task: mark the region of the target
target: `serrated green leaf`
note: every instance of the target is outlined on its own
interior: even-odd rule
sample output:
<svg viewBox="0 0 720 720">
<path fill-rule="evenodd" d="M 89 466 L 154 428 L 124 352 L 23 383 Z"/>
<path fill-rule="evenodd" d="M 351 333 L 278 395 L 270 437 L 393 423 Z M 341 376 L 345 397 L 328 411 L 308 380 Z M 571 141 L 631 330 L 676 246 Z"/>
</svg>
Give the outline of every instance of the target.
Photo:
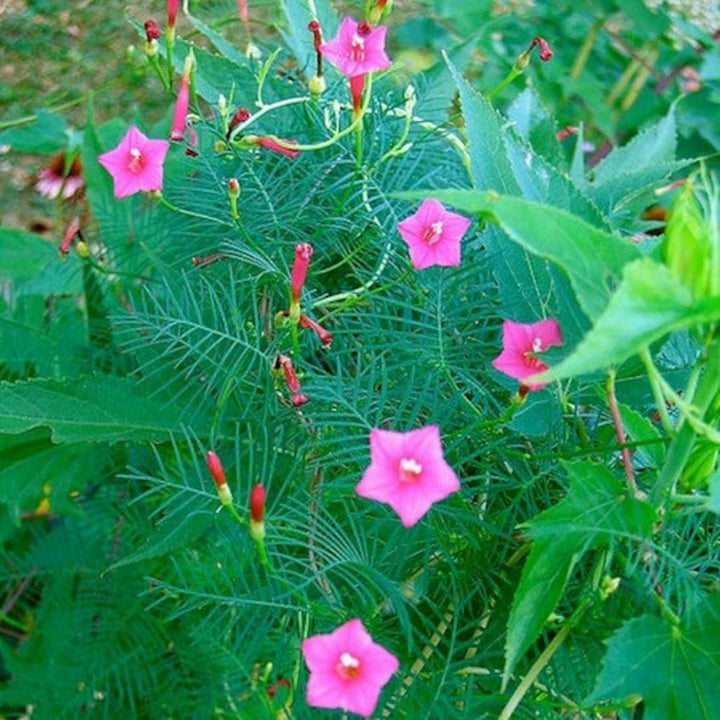
<svg viewBox="0 0 720 720">
<path fill-rule="evenodd" d="M 201 34 L 207 38 L 224 57 L 240 66 L 249 66 L 248 59 L 240 50 L 218 33 L 198 18 L 189 14 L 186 15 L 188 20 Z"/>
<path fill-rule="evenodd" d="M 108 442 L 123 440 L 163 440 L 182 428 L 183 412 L 172 404 L 152 400 L 136 381 L 108 376 L 98 376 L 67 383 L 51 380 L 35 380 L 13 383 L 0 383 L 0 433 L 15 434 L 41 427 L 49 427 L 53 441 L 57 443 Z"/>
<path fill-rule="evenodd" d="M 720 683 L 716 682 L 720 674 L 720 597 L 715 595 L 705 601 L 701 607 L 695 608 L 678 625 L 653 615 L 646 615 L 628 622 L 608 640 L 603 670 L 587 703 L 596 703 L 608 700 L 621 701 L 629 697 L 639 695 L 644 699 L 644 720 L 711 720 L 717 717 L 717 711 L 720 706 Z"/>
<path fill-rule="evenodd" d="M 662 435 L 649 419 L 626 405 L 620 405 L 620 412 L 623 425 L 627 432 L 629 439 L 635 442 L 647 442 L 634 450 L 635 455 L 639 457 L 646 466 L 658 468 L 662 465 L 665 455 L 665 447 L 662 441 Z"/>
<path fill-rule="evenodd" d="M 581 462 L 564 464 L 570 479 L 570 489 L 564 499 L 529 522 L 527 526 L 534 541 L 533 549 L 525 564 L 509 617 L 506 647 L 505 682 L 519 659 L 539 635 L 545 622 L 559 601 L 574 563 L 586 551 L 624 539 L 642 540 L 651 533 L 655 512 L 651 505 L 629 497 L 621 479 L 612 474 L 607 468 Z"/>
<path fill-rule="evenodd" d="M 720 317 L 720 298 L 706 298 L 694 302 L 691 291 L 666 267 L 647 257 L 628 264 L 623 273 L 623 280 L 605 310 L 585 337 L 569 357 L 542 375 L 544 381 L 577 376 L 619 364 L 660 338 L 673 331 L 695 326 L 699 324 L 716 322 Z"/>
<path fill-rule="evenodd" d="M 508 158 L 503 127 L 506 122 L 490 103 L 470 86 L 457 69 L 446 57 L 446 61 L 460 94 L 462 110 L 469 142 L 469 148 L 471 160 L 471 173 L 474 186 L 479 190 L 492 190 L 512 195 L 520 195 L 520 189 L 514 175 Z"/>
</svg>

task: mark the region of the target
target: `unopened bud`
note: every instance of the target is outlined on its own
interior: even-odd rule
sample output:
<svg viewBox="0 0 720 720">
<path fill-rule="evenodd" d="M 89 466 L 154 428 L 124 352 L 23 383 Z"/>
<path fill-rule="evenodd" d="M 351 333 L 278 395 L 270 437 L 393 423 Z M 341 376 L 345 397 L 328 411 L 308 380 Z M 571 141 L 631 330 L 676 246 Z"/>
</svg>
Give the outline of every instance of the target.
<svg viewBox="0 0 720 720">
<path fill-rule="evenodd" d="M 230 178 L 227 185 L 228 189 L 229 202 L 232 216 L 235 220 L 239 220 L 238 201 L 240 193 L 240 185 L 237 178 Z"/>
<path fill-rule="evenodd" d="M 256 523 L 262 523 L 264 518 L 266 492 L 264 486 L 259 483 L 252 487 L 250 498 L 250 512 L 251 520 Z"/>
<path fill-rule="evenodd" d="M 218 456 L 214 452 L 209 451 L 206 457 L 207 467 L 216 485 L 216 488 L 221 504 L 225 506 L 232 504 L 232 494 L 227 482 L 224 470 L 221 462 Z"/>
<path fill-rule="evenodd" d="M 150 19 L 144 23 L 144 27 L 147 41 L 150 42 L 153 40 L 157 40 L 162 34 L 160 28 L 154 20 Z"/>
<path fill-rule="evenodd" d="M 227 111 L 227 100 L 224 94 L 220 93 L 217 100 L 218 110 L 223 117 Z"/>
<path fill-rule="evenodd" d="M 309 92 L 314 96 L 318 96 L 322 94 L 326 89 L 327 85 L 325 80 L 323 76 L 316 75 L 309 80 L 308 86 Z"/>
<path fill-rule="evenodd" d="M 90 254 L 89 248 L 85 242 L 80 239 L 76 244 L 76 251 L 78 255 L 82 258 L 88 258 Z"/>
<path fill-rule="evenodd" d="M 609 575 L 605 575 L 602 580 L 599 592 L 603 600 L 607 599 L 610 595 L 616 591 L 619 586 L 621 581 L 621 577 L 610 577 Z"/>
</svg>

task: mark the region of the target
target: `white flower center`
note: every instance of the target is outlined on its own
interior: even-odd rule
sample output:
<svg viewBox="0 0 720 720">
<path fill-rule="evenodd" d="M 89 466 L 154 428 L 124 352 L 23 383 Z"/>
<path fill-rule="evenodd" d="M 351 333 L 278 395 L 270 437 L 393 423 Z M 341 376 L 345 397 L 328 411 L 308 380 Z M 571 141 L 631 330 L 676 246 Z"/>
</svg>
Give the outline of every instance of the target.
<svg viewBox="0 0 720 720">
<path fill-rule="evenodd" d="M 352 60 L 357 61 L 363 61 L 365 56 L 365 40 L 358 33 L 354 33 L 351 42 L 351 50 L 350 55 Z"/>
<path fill-rule="evenodd" d="M 345 679 L 352 679 L 356 677 L 360 670 L 360 660 L 348 652 L 343 652 L 341 655 L 336 669 L 339 675 Z"/>
<path fill-rule="evenodd" d="M 423 241 L 430 245 L 435 245 L 440 239 L 443 232 L 443 221 L 437 221 L 430 224 L 425 230 L 422 237 Z"/>
<path fill-rule="evenodd" d="M 543 348 L 542 345 L 542 341 L 540 338 L 536 337 L 533 341 L 532 346 L 532 351 L 535 353 L 541 352 Z"/>
<path fill-rule="evenodd" d="M 404 458 L 400 460 L 399 468 L 400 466 L 400 480 L 403 482 L 412 482 L 418 479 L 422 472 L 422 465 L 414 459 Z"/>
<path fill-rule="evenodd" d="M 143 168 L 143 160 L 141 151 L 139 149 L 132 147 L 129 152 L 130 157 L 130 161 L 128 165 L 128 168 L 131 172 L 136 173 L 140 172 Z"/>
</svg>

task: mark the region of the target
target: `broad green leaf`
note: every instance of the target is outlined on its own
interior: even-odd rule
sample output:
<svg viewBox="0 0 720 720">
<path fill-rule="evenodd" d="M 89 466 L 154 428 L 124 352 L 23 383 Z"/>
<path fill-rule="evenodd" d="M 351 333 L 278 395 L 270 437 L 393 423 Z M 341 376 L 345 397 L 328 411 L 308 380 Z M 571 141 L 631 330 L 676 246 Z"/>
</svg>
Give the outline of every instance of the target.
<svg viewBox="0 0 720 720">
<path fill-rule="evenodd" d="M 643 258 L 628 265 L 625 269 L 622 282 L 612 297 L 606 309 L 570 356 L 541 376 L 546 380 L 573 377 L 619 364 L 660 338 L 673 331 L 706 323 L 716 322 L 720 317 L 720 298 L 706 298 L 695 302 L 691 292 L 667 267 L 648 258 Z"/>
<path fill-rule="evenodd" d="M 57 342 L 40 328 L 5 318 L 0 318 L 0 363 L 6 366 L 11 370 L 17 372 L 24 372 L 27 363 L 32 363 L 36 372 L 43 375 L 52 375 L 54 368 L 54 364 L 59 354 L 59 348 Z"/>
<path fill-rule="evenodd" d="M 658 468 L 662 465 L 665 455 L 665 447 L 662 441 L 662 435 L 656 426 L 645 416 L 626 405 L 620 405 L 620 411 L 623 425 L 630 440 L 636 442 L 647 442 L 636 448 L 634 454 L 642 461 L 645 466 Z"/>
<path fill-rule="evenodd" d="M 679 624 L 675 624 L 664 618 L 648 615 L 629 621 L 608 640 L 603 670 L 591 695 L 586 702 L 593 703 L 612 700 L 617 702 L 638 694 L 644 700 L 644 720 L 712 720 L 717 717 L 720 699 L 720 598 L 717 594 L 705 601 L 700 607 L 691 609 Z"/>
<path fill-rule="evenodd" d="M 249 66 L 248 58 L 233 44 L 198 18 L 188 14 L 186 16 L 189 22 L 203 35 L 207 38 L 224 57 L 240 66 Z M 236 33 L 236 37 L 241 35 L 241 33 Z"/>
<path fill-rule="evenodd" d="M 38 235 L 18 229 L 8 228 L 0 228 L 0 280 L 12 280 L 14 285 L 13 291 L 16 296 L 35 294 L 66 294 L 80 292 L 82 288 L 79 259 L 72 254 L 62 259 L 56 245 Z"/>
<path fill-rule="evenodd" d="M 49 380 L 35 380 L 13 383 L 0 383 L 0 433 L 12 434 L 25 432 L 34 428 L 45 427 L 50 429 L 52 440 L 57 443 L 72 443 L 129 440 L 163 440 L 181 429 L 183 412 L 172 404 L 152 400 L 136 381 L 108 376 L 86 377 L 73 383 Z"/>
<path fill-rule="evenodd" d="M 479 190 L 491 190 L 519 196 L 520 190 L 507 156 L 507 150 L 503 128 L 506 122 L 489 101 L 476 92 L 462 76 L 455 66 L 446 58 L 447 63 L 459 91 L 466 131 L 468 136 L 471 161 L 471 173 L 474 186 Z"/>
<path fill-rule="evenodd" d="M 97 445 L 83 446 L 78 444 L 59 447 L 51 443 L 47 430 L 37 428 L 19 435 L 0 435 L 0 503 L 7 506 L 14 522 L 19 523 L 21 513 L 34 511 L 42 499 L 49 501 L 50 509 L 55 515 L 78 511 L 78 506 L 70 496 L 70 492 L 83 490 L 88 481 L 100 479 L 93 477 L 106 459 L 102 457 L 105 448 Z"/>
<path fill-rule="evenodd" d="M 417 197 L 431 194 L 439 200 L 452 205 L 457 209 L 490 218 L 500 226 L 511 239 L 533 254 L 552 261 L 561 267 L 568 275 L 580 306 L 590 319 L 598 317 L 608 304 L 613 290 L 619 281 L 622 269 L 628 263 L 640 257 L 640 253 L 635 247 L 564 210 L 518 198 L 468 190 L 442 190 L 429 193 L 407 193 L 404 197 Z"/>
<path fill-rule="evenodd" d="M 619 540 L 641 540 L 651 533 L 655 512 L 651 505 L 629 497 L 621 478 L 615 476 L 605 467 L 580 462 L 564 464 L 571 482 L 569 491 L 564 499 L 529 522 L 527 526 L 534 541 L 534 546 L 525 564 L 509 616 L 504 677 L 505 683 L 516 663 L 539 635 L 545 622 L 560 600 L 568 578 L 574 564 L 584 552 L 600 546 L 605 547 Z"/>
<path fill-rule="evenodd" d="M 60 115 L 40 109 L 35 115 L 35 119 L 31 122 L 0 132 L 0 145 L 9 145 L 15 152 L 33 154 L 54 154 L 67 147 L 69 138 L 66 122 Z"/>
</svg>

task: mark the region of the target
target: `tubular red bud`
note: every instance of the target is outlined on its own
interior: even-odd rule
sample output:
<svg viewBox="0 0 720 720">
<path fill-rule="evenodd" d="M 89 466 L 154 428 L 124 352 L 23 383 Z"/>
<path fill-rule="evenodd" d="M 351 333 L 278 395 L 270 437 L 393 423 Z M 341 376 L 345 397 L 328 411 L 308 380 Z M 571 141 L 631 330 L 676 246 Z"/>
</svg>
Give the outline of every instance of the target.
<svg viewBox="0 0 720 720">
<path fill-rule="evenodd" d="M 318 337 L 323 345 L 327 347 L 331 345 L 333 338 L 332 334 L 315 321 L 303 314 L 301 314 L 299 320 L 300 327 L 306 329 L 311 329 Z"/>
<path fill-rule="evenodd" d="M 301 295 L 306 278 L 310 260 L 313 253 L 313 246 L 307 243 L 300 243 L 295 246 L 295 257 L 291 272 L 291 304 L 299 304 Z"/>
<path fill-rule="evenodd" d="M 299 156 L 299 150 L 295 150 L 281 145 L 273 139 L 265 137 L 253 137 L 253 142 L 259 146 L 293 159 Z M 283 139 L 282 142 L 288 144 L 298 144 L 293 140 L 287 140 Z"/>
<path fill-rule="evenodd" d="M 539 36 L 533 39 L 532 45 L 536 45 L 539 47 L 539 51 L 540 59 L 544 62 L 551 60 L 553 56 L 553 52 L 545 39 Z"/>
<path fill-rule="evenodd" d="M 302 393 L 293 393 L 291 398 L 291 402 L 294 407 L 299 407 L 309 402 L 309 398 Z"/>
<path fill-rule="evenodd" d="M 227 484 L 225 473 L 221 462 L 217 454 L 212 451 L 207 452 L 206 460 L 208 469 L 215 482 L 217 487 Z"/>
<path fill-rule="evenodd" d="M 174 28 L 175 26 L 177 15 L 179 8 L 179 0 L 167 0 L 168 28 Z"/>
<path fill-rule="evenodd" d="M 155 21 L 150 19 L 144 23 L 144 27 L 147 41 L 150 42 L 153 40 L 157 40 L 161 35 L 161 31 L 159 27 Z"/>
<path fill-rule="evenodd" d="M 78 217 L 75 217 L 67 228 L 59 247 L 59 251 L 63 257 L 68 253 L 73 240 L 77 236 L 81 236 L 80 231 L 79 221 Z"/>
<path fill-rule="evenodd" d="M 350 78 L 350 89 L 352 98 L 353 110 L 354 115 L 356 115 L 362 110 L 362 98 L 364 86 L 365 75 L 361 75 Z"/>
<path fill-rule="evenodd" d="M 250 511 L 251 521 L 257 523 L 262 523 L 264 517 L 266 493 L 264 486 L 261 484 L 257 484 L 251 489 L 250 500 Z"/>
<path fill-rule="evenodd" d="M 189 73 L 183 73 L 174 111 L 170 137 L 174 141 L 180 141 L 184 138 L 189 102 Z"/>
<path fill-rule="evenodd" d="M 294 369 L 290 358 L 284 355 L 279 355 L 274 366 L 278 369 L 282 369 L 285 381 L 291 394 L 291 403 L 294 407 L 298 407 L 308 402 L 309 398 L 301 392 L 301 385 Z"/>
</svg>

